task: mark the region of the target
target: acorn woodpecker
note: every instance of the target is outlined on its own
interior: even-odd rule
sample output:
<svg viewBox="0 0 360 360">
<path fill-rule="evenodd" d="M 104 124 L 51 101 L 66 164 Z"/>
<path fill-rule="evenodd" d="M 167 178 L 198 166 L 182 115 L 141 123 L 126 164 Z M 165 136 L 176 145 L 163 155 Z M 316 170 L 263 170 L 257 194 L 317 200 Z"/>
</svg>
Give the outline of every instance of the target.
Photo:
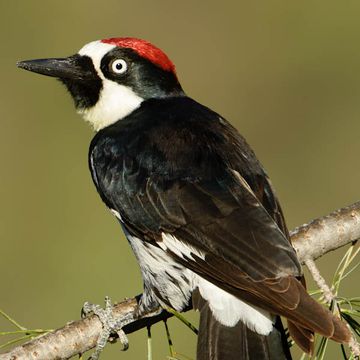
<svg viewBox="0 0 360 360">
<path fill-rule="evenodd" d="M 77 111 L 91 124 L 96 132 L 89 149 L 89 167 L 97 190 L 105 204 L 118 219 L 139 263 L 143 278 L 144 288 L 140 303 L 140 312 L 170 307 L 180 312 L 191 306 L 200 311 L 197 359 L 252 359 L 291 359 L 280 316 L 287 318 L 289 331 L 294 340 L 305 352 L 312 353 L 315 332 L 341 343 L 349 342 L 350 333 L 344 324 L 307 294 L 301 267 L 291 243 L 280 206 L 269 179 L 254 153 L 241 135 L 220 115 L 187 96 L 180 85 L 173 64 L 161 50 L 146 41 L 134 38 L 110 38 L 87 44 L 76 54 L 66 58 L 31 60 L 18 63 L 19 68 L 58 78 L 64 83 L 74 100 Z"/>
</svg>

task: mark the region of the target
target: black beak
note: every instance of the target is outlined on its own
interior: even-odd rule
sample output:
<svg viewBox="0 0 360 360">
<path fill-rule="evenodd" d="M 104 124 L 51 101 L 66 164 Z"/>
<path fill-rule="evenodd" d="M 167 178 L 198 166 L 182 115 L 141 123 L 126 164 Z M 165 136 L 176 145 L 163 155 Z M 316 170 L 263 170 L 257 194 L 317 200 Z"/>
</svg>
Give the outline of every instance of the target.
<svg viewBox="0 0 360 360">
<path fill-rule="evenodd" d="M 18 67 L 23 69 L 48 76 L 55 77 L 61 79 L 86 80 L 94 79 L 94 74 L 87 66 L 83 66 L 84 61 L 80 55 L 76 55 L 66 58 L 59 58 L 41 59 L 21 61 L 17 63 Z"/>
</svg>

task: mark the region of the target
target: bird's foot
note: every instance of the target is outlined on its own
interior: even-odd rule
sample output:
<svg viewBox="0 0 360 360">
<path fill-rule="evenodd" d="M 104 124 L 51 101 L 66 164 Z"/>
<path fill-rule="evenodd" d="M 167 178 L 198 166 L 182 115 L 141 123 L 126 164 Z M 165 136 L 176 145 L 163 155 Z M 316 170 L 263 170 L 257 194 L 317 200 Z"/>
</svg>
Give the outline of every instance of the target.
<svg viewBox="0 0 360 360">
<path fill-rule="evenodd" d="M 108 340 L 113 340 L 112 335 L 116 333 L 118 335 L 119 339 L 123 346 L 123 351 L 127 350 L 129 346 L 128 338 L 122 328 L 134 320 L 134 315 L 130 313 L 125 315 L 120 318 L 115 318 L 112 311 L 113 307 L 110 298 L 106 296 L 105 299 L 105 308 L 103 308 L 99 305 L 85 302 L 82 309 L 81 314 L 83 318 L 86 317 L 92 313 L 96 315 L 100 320 L 102 324 L 103 329 L 97 341 L 95 350 L 88 360 L 97 360 L 104 348 Z"/>
</svg>

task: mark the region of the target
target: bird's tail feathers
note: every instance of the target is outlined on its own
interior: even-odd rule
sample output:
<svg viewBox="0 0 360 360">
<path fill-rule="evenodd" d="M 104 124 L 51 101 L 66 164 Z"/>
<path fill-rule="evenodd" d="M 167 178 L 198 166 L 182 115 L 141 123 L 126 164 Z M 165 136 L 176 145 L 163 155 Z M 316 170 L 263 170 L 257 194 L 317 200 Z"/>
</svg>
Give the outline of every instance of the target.
<svg viewBox="0 0 360 360">
<path fill-rule="evenodd" d="M 197 352 L 197 360 L 257 360 L 261 359 L 268 360 L 291 360 L 291 355 L 287 344 L 287 340 L 285 334 L 280 318 L 277 318 L 272 331 L 267 336 L 258 334 L 247 327 L 244 323 L 240 321 L 233 327 L 223 325 L 215 319 L 209 306 L 206 300 L 203 299 L 198 291 L 195 291 L 193 295 L 193 304 L 195 309 L 199 310 L 200 314 L 200 319 Z"/>
<path fill-rule="evenodd" d="M 333 314 L 327 309 L 307 294 L 306 289 L 298 283 L 297 285 L 299 289 L 300 299 L 298 306 L 288 318 L 288 328 L 291 336 L 299 346 L 303 350 L 309 354 L 313 354 L 314 338 L 313 331 L 340 343 L 348 343 L 350 340 L 350 333 L 345 323 L 339 318 Z"/>
</svg>

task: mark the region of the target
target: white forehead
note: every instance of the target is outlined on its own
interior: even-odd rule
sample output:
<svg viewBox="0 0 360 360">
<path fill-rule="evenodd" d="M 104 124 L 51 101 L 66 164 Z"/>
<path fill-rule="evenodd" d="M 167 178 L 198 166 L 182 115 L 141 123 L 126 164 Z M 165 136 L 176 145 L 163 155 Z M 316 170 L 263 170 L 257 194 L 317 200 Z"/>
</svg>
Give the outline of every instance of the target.
<svg viewBox="0 0 360 360">
<path fill-rule="evenodd" d="M 105 127 L 106 127 L 123 118 L 139 107 L 143 99 L 136 94 L 131 88 L 105 78 L 100 68 L 102 57 L 117 46 L 104 43 L 99 40 L 87 44 L 79 50 L 78 54 L 82 56 L 87 56 L 92 59 L 94 67 L 102 81 L 102 88 L 97 102 L 93 107 L 78 110 L 83 116 L 93 127 L 97 132 Z"/>
<path fill-rule="evenodd" d="M 87 56 L 91 58 L 94 66 L 100 77 L 101 76 L 102 78 L 100 68 L 101 60 L 104 56 L 107 53 L 111 50 L 116 47 L 115 45 L 104 43 L 99 40 L 88 43 L 79 50 L 78 54 L 83 56 Z"/>
</svg>

